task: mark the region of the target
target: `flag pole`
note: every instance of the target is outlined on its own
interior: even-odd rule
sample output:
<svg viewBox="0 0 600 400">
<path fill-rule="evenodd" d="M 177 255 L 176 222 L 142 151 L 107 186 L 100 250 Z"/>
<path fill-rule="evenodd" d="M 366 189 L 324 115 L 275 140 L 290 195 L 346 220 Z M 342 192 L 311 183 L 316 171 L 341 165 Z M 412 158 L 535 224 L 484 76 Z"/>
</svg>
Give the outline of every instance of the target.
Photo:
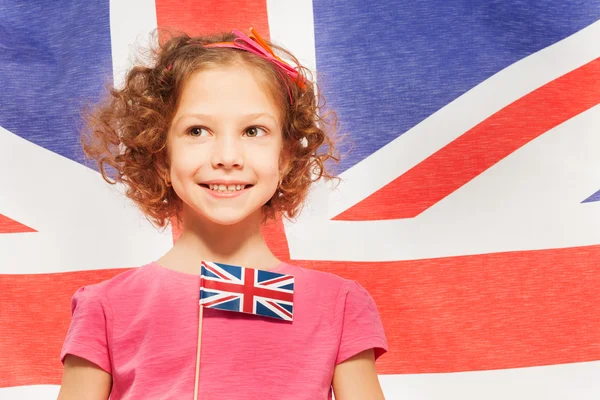
<svg viewBox="0 0 600 400">
<path fill-rule="evenodd" d="M 201 340 L 202 336 L 202 331 L 203 311 L 204 307 L 199 303 L 199 317 L 198 332 L 197 353 L 196 364 L 195 381 L 194 400 L 198 400 L 199 373 L 200 365 Z"/>
<path fill-rule="evenodd" d="M 194 400 L 198 400 L 199 379 L 200 367 L 200 359 L 201 349 L 202 335 L 203 315 L 203 311 L 204 307 L 202 303 L 202 295 L 203 281 L 202 266 L 204 262 L 202 260 L 200 270 L 200 290 L 198 291 L 199 295 L 199 309 L 198 328 L 197 347 L 196 366 L 195 377 L 195 381 Z"/>
</svg>

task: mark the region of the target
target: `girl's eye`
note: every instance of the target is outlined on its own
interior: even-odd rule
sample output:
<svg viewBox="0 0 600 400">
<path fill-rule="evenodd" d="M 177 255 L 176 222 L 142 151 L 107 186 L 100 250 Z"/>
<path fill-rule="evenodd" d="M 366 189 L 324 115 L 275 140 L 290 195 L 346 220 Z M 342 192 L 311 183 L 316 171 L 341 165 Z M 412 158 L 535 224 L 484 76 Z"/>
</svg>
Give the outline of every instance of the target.
<svg viewBox="0 0 600 400">
<path fill-rule="evenodd" d="M 208 130 L 206 128 L 198 127 L 193 127 L 188 130 L 190 136 L 195 137 L 205 136 L 208 134 Z"/>
<path fill-rule="evenodd" d="M 266 133 L 264 129 L 259 127 L 250 127 L 246 129 L 245 134 L 245 135 L 249 137 L 253 137 L 264 136 Z"/>
</svg>

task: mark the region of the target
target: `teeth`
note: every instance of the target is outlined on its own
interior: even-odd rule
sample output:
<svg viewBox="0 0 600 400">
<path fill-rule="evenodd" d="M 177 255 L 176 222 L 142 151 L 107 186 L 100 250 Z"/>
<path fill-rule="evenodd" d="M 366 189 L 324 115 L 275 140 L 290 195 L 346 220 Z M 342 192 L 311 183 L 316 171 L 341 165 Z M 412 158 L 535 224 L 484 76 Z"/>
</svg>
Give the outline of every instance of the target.
<svg viewBox="0 0 600 400">
<path fill-rule="evenodd" d="M 220 185 L 215 184 L 212 184 L 208 185 L 211 190 L 213 190 L 221 192 L 233 192 L 244 189 L 246 185 L 228 185 L 218 184 Z"/>
</svg>

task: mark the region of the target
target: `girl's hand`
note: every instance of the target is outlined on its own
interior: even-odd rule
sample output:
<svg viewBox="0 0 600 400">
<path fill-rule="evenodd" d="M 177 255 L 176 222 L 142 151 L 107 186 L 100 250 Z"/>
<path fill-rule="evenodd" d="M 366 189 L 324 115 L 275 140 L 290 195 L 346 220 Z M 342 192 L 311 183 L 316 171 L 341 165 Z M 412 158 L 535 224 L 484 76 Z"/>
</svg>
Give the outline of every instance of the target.
<svg viewBox="0 0 600 400">
<path fill-rule="evenodd" d="M 385 400 L 378 378 L 375 366 L 374 351 L 371 349 L 362 352 L 339 364 L 334 368 L 333 383 L 333 389 L 336 400 Z"/>
</svg>

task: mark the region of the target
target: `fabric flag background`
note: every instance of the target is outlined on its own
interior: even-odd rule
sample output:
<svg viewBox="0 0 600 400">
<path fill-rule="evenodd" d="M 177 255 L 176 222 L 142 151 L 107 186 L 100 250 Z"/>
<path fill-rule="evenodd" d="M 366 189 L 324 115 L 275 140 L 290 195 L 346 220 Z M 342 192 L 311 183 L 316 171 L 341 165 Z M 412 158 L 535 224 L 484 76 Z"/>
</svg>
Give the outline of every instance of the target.
<svg viewBox="0 0 600 400">
<path fill-rule="evenodd" d="M 97 100 L 104 85 L 121 82 L 137 45 L 147 43 L 153 28 L 172 28 L 193 33 L 253 28 L 293 51 L 317 76 L 329 105 L 338 111 L 342 130 L 348 135 L 347 155 L 339 168 L 343 181 L 335 191 L 320 185 L 311 194 L 307 208 L 295 223 L 280 222 L 264 228 L 274 252 L 283 260 L 356 279 L 369 290 L 379 307 L 391 349 L 377 364 L 387 399 L 596 399 L 600 397 L 600 144 L 600 5 L 596 0 L 549 2 L 530 0 L 477 1 L 354 1 L 314 0 L 182 1 L 154 0 L 57 2 L 7 0 L 0 4 L 0 289 L 0 399 L 56 399 L 62 369 L 58 357 L 70 319 L 70 298 L 79 286 L 103 280 L 158 257 L 169 248 L 178 232 L 155 230 L 122 195 L 122 188 L 107 187 L 93 167 L 86 166 L 78 143 L 79 113 L 84 104 Z"/>
</svg>

